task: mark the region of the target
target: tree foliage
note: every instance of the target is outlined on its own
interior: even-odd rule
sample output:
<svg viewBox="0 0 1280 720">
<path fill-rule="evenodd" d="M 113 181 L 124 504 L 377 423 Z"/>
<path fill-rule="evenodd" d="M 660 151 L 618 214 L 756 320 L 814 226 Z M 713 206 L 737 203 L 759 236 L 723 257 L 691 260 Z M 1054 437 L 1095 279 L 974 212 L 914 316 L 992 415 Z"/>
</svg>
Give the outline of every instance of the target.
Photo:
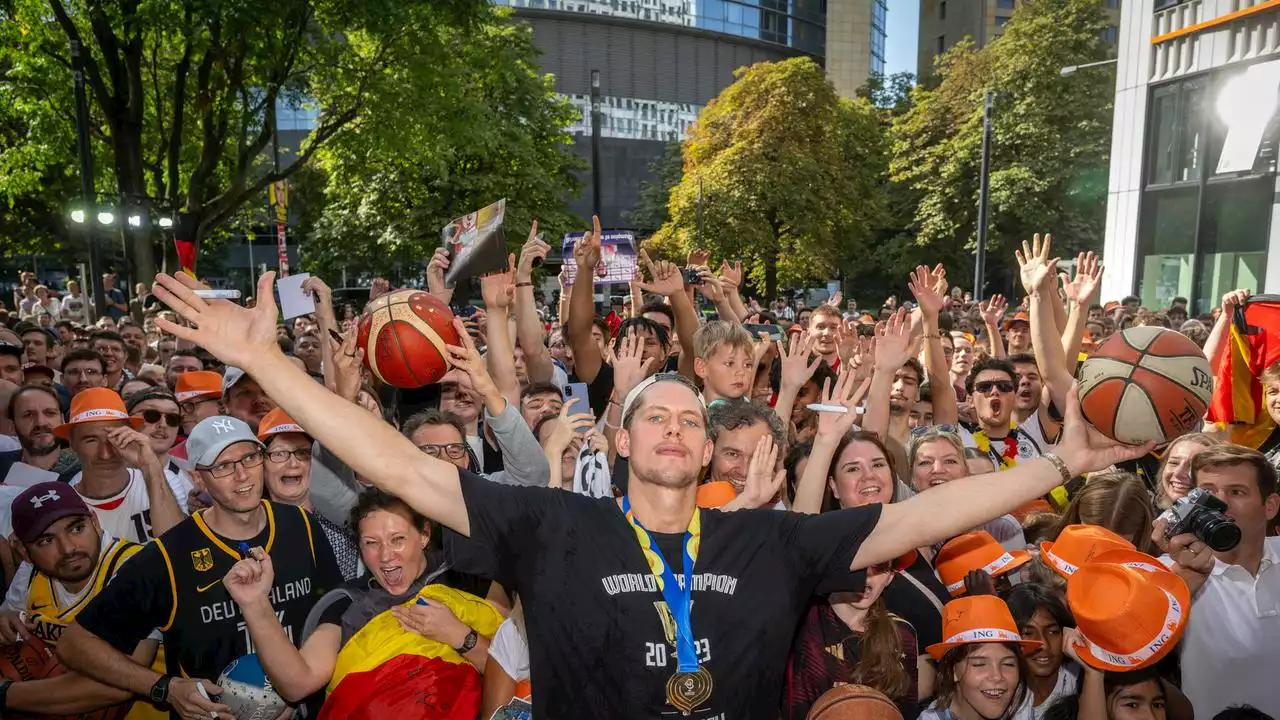
<svg viewBox="0 0 1280 720">
<path fill-rule="evenodd" d="M 669 206 L 670 192 L 682 179 L 683 171 L 682 150 L 679 142 L 670 142 L 664 148 L 663 154 L 649 165 L 650 178 L 641 182 L 635 205 L 626 215 L 626 219 L 631 227 L 643 232 L 655 232 L 670 220 Z"/>
<path fill-rule="evenodd" d="M 992 258 L 1006 257 L 1011 243 L 1046 229 L 1064 240 L 1063 251 L 1102 247 L 1114 80 L 1113 68 L 1092 68 L 1067 77 L 1060 76 L 1060 68 L 1106 58 L 1110 50 L 1101 38 L 1106 19 L 1097 0 L 1039 0 L 1021 5 L 1002 35 L 982 50 L 965 41 L 941 56 L 935 68 L 938 84 L 932 89 L 916 88 L 911 109 L 895 120 L 892 133 L 892 179 L 911 187 L 920 195 L 913 222 L 916 244 L 942 252 L 975 247 L 985 92 L 996 92 L 991 159 L 988 250 Z"/>
<path fill-rule="evenodd" d="M 738 79 L 705 107 L 683 145 L 684 176 L 670 194 L 670 220 L 651 240 L 656 246 L 675 253 L 700 244 L 716 256 L 739 258 L 750 268 L 752 280 L 772 298 L 781 283 L 789 285 L 825 278 L 863 252 L 882 211 L 885 150 L 875 109 L 865 100 L 841 99 L 817 63 L 805 57 L 761 64 L 738 70 Z M 697 238 L 699 204 L 702 211 L 701 238 Z"/>
<path fill-rule="evenodd" d="M 322 203 L 307 245 L 306 266 L 327 274 L 345 266 L 372 274 L 401 275 L 411 267 L 419 274 L 439 241 L 439 231 L 449 220 L 506 197 L 506 230 L 511 246 L 521 244 L 534 217 L 547 237 L 582 228 L 582 221 L 568 213 L 566 202 L 579 185 L 575 172 L 584 166 L 570 150 L 571 137 L 565 130 L 579 111 L 553 93 L 552 78 L 538 74 L 531 29 L 524 23 L 492 22 L 468 28 L 438 27 L 436 35 L 416 41 L 448 48 L 449 61 L 440 71 L 403 78 L 404 87 L 397 93 L 381 93 L 370 99 L 367 109 L 379 121 L 362 123 L 337 138 L 319 153 L 319 167 L 325 175 Z"/>
</svg>

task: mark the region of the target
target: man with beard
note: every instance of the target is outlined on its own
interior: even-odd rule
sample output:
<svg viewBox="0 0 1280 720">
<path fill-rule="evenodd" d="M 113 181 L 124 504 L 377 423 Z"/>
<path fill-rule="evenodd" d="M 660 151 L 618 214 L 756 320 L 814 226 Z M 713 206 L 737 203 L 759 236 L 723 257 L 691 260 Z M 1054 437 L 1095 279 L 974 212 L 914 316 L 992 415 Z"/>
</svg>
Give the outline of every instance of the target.
<svg viewBox="0 0 1280 720">
<path fill-rule="evenodd" d="M 118 391 L 124 381 L 133 377 L 131 373 L 125 369 L 126 355 L 126 348 L 123 338 L 116 332 L 108 330 L 100 330 L 93 333 L 90 337 L 90 349 L 96 352 L 102 357 L 104 365 L 104 386 Z"/>
<path fill-rule="evenodd" d="M 277 407 L 276 403 L 259 385 L 255 380 L 236 367 L 227 367 L 222 377 L 223 403 L 228 414 L 241 420 L 251 427 L 257 427 L 268 413 Z"/>
<path fill-rule="evenodd" d="M 83 348 L 72 350 L 64 357 L 62 375 L 63 383 L 73 398 L 81 392 L 94 387 L 105 387 L 106 369 L 106 363 L 102 356 L 91 349 Z"/>
<path fill-rule="evenodd" d="M 706 410 L 696 389 L 679 376 L 663 375 L 643 381 L 625 396 L 616 449 L 630 460 L 628 495 L 616 501 L 535 488 L 512 488 L 489 482 L 416 449 L 391 427 L 326 390 L 286 360 L 275 342 L 276 308 L 271 294 L 274 272 L 259 279 L 257 307 L 251 310 L 223 301 L 206 302 L 195 294 L 195 278 L 157 275 L 157 295 L 192 326 L 160 326 L 251 372 L 299 423 L 372 484 L 453 531 L 446 544 L 469 545 L 475 565 L 458 570 L 487 573 L 524 599 L 531 667 L 541 668 L 532 712 L 539 717 L 655 717 L 675 711 L 732 717 L 776 717 L 787 655 L 795 627 L 813 594 L 862 590 L 865 570 L 1014 510 L 1069 478 L 1125 460 L 1150 448 L 1127 448 L 1091 436 L 1075 402 L 1070 407 L 1059 454 L 1028 462 L 1002 477 L 991 475 L 959 479 L 897 504 L 864 506 L 814 516 L 783 512 L 701 512 L 696 506 L 697 480 L 715 448 L 707 433 Z M 76 628 L 64 635 L 63 654 L 114 684 L 134 688 L 146 681 L 121 671 L 120 653 L 107 657 L 85 643 L 73 654 L 67 646 Z M 454 321 L 464 348 L 446 348 L 455 362 L 476 352 L 459 319 Z"/>
<path fill-rule="evenodd" d="M 102 527 L 114 536 L 143 544 L 179 523 L 184 515 L 170 487 L 162 465 L 150 446 L 149 439 L 138 431 L 144 424 L 142 419 L 129 416 L 119 395 L 108 388 L 92 388 L 82 392 L 73 399 L 68 421 L 55 427 L 53 433 L 69 443 L 81 462 L 82 470 L 66 479 L 95 511 Z"/>
<path fill-rule="evenodd" d="M 10 645 L 30 634 L 55 647 L 65 629 L 92 598 L 96 597 L 141 546 L 111 536 L 102 531 L 93 512 L 76 493 L 60 482 L 47 482 L 26 488 L 12 501 L 12 515 L 16 549 L 22 559 L 34 567 L 30 588 L 24 599 L 25 617 L 13 612 L 0 613 L 0 641 Z M 0 713 L 21 712 L 76 715 L 104 709 L 129 701 L 132 694 L 72 672 L 57 677 L 26 681 L 0 681 Z M 126 660 L 143 667 L 152 665 L 157 657 L 159 633 L 152 633 L 135 644 Z M 139 699 L 128 717 L 139 718 L 164 717 L 160 710 Z"/>
<path fill-rule="evenodd" d="M 162 363 L 165 368 L 165 382 L 169 389 L 176 392 L 176 388 L 178 377 L 185 373 L 205 370 L 204 365 L 195 351 L 185 349 L 174 350 L 167 361 Z"/>
<path fill-rule="evenodd" d="M 62 423 L 62 414 L 57 396 L 49 389 L 37 386 L 24 386 L 15 391 L 7 404 L 8 414 L 12 419 L 21 449 L 16 451 L 0 453 L 0 478 L 5 478 L 16 463 L 22 463 L 62 475 L 71 475 L 79 469 L 79 460 L 71 450 L 59 447 L 58 439 L 54 434 L 54 428 Z"/>
<path fill-rule="evenodd" d="M 780 456 L 785 456 L 785 433 L 782 423 L 772 409 L 765 405 L 743 400 L 716 402 L 708 410 L 710 436 L 714 444 L 712 457 L 706 477 L 710 480 L 730 482 L 741 499 L 744 492 L 752 455 L 763 437 L 771 436 Z M 751 499 L 751 506 L 756 507 L 769 502 L 772 498 Z"/>
<path fill-rule="evenodd" d="M 212 497 L 212 506 L 188 518 L 143 548 L 81 613 L 63 635 L 57 650 L 62 661 L 77 671 L 158 702 L 168 703 L 181 717 L 231 717 L 231 709 L 215 700 L 221 690 L 211 682 L 231 661 L 251 651 L 240 610 L 221 581 L 236 563 L 258 548 L 270 554 L 277 572 L 268 598 L 292 642 L 301 642 L 306 617 L 317 599 L 342 581 L 327 539 L 306 510 L 263 500 L 265 448 L 246 424 L 234 417 L 218 416 L 201 421 L 187 441 L 195 479 Z M 169 675 L 127 660 L 127 654 L 157 626 L 164 634 Z M 307 381 L 323 392 L 328 392 L 308 377 Z"/>
</svg>

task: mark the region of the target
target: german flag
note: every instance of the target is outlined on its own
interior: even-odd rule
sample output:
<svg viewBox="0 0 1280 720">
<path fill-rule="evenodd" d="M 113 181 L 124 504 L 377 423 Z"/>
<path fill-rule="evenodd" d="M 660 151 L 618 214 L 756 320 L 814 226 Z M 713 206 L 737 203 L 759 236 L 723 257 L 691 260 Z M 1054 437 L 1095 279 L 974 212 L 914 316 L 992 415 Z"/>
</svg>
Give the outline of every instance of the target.
<svg viewBox="0 0 1280 720">
<path fill-rule="evenodd" d="M 480 714 L 482 689 L 480 672 L 450 647 L 403 628 L 389 610 L 376 616 L 348 640 L 339 653 L 319 720 L 372 720 L 390 718 L 422 718 L 436 720 L 474 720 Z M 478 597 L 440 585 L 427 585 L 406 606 L 423 599 L 444 604 L 465 624 L 486 637 L 492 638 L 503 619 L 493 606 Z"/>
<path fill-rule="evenodd" d="M 1259 447 L 1276 427 L 1263 405 L 1261 384 L 1257 379 L 1263 370 L 1280 360 L 1280 295 L 1261 295 L 1251 297 L 1246 303 L 1235 310 L 1226 340 L 1227 346 L 1216 369 L 1215 387 L 1208 414 L 1210 421 L 1230 426 L 1233 442 L 1253 448 Z"/>
</svg>

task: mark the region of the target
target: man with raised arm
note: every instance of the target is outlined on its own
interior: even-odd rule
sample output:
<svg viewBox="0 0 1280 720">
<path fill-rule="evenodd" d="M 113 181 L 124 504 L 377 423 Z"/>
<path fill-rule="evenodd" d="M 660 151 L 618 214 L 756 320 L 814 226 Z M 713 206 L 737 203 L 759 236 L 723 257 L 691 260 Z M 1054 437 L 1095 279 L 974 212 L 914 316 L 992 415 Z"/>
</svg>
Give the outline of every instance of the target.
<svg viewBox="0 0 1280 720">
<path fill-rule="evenodd" d="M 283 356 L 275 342 L 276 307 L 270 298 L 274 272 L 261 277 L 254 310 L 197 297 L 195 279 L 158 275 L 157 296 L 193 326 L 162 323 L 162 328 L 251 373 L 293 418 L 365 478 L 461 536 L 455 542 L 481 550 L 486 567 L 504 586 L 523 596 L 532 666 L 537 674 L 534 713 L 541 717 L 646 717 L 697 711 L 699 716 L 764 717 L 776 715 L 791 633 L 812 594 L 860 590 L 865 581 L 856 571 L 954 535 L 1017 508 L 1074 475 L 1098 469 L 1147 450 L 1120 446 L 1091 435 L 1073 403 L 1058 454 L 1027 462 L 1000 476 L 988 475 L 953 481 L 905 502 L 809 516 L 777 511 L 721 512 L 696 508 L 697 478 L 713 452 L 702 399 L 688 381 L 667 374 L 648 378 L 628 393 L 617 438 L 619 454 L 630 457 L 628 495 L 617 502 L 547 489 L 498 486 L 420 451 L 391 427 L 322 388 Z M 104 653 L 80 664 L 94 676 L 124 659 Z M 468 350 L 449 347 L 451 356 L 462 357 Z"/>
</svg>

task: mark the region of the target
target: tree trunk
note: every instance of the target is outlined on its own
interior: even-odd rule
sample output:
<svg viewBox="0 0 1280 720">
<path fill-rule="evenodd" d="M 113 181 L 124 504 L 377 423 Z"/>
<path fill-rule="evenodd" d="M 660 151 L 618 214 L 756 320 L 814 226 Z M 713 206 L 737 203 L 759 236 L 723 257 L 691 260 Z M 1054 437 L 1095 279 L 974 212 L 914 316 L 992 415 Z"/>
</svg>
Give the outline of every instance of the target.
<svg viewBox="0 0 1280 720">
<path fill-rule="evenodd" d="M 777 259 L 776 255 L 771 254 L 766 256 L 765 261 L 765 298 L 768 303 L 772 303 L 777 297 L 777 289 L 778 280 Z"/>
</svg>

